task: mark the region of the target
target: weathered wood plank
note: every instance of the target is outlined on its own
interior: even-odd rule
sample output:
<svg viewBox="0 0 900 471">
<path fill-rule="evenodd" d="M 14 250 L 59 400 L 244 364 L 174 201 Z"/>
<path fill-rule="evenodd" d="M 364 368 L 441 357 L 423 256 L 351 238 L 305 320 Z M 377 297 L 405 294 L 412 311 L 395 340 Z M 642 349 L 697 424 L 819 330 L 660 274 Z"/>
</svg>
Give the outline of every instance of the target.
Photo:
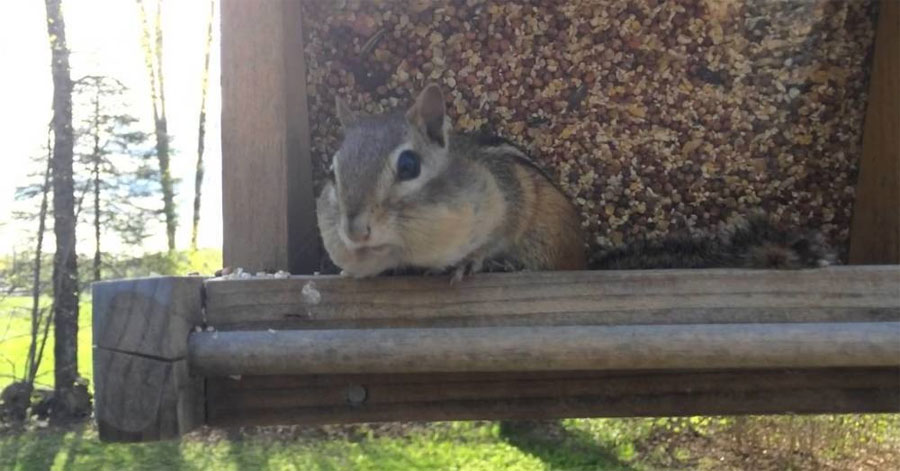
<svg viewBox="0 0 900 471">
<path fill-rule="evenodd" d="M 209 424 L 214 425 L 357 422 L 410 420 L 527 419 L 542 419 L 563 417 L 636 416 L 672 416 L 709 414 L 900 412 L 900 369 L 827 369 L 771 371 L 653 372 L 639 374 L 614 372 L 521 373 L 500 375 L 477 373 L 445 375 L 353 375 L 225 378 L 209 378 Z"/>
<path fill-rule="evenodd" d="M 292 277 L 288 279 L 210 280 L 206 282 L 208 297 L 206 312 L 208 322 L 220 330 L 237 329 L 371 327 L 563 325 L 586 325 L 787 322 L 856 322 L 900 320 L 900 266 L 850 267 L 793 271 L 731 270 L 676 270 L 545 272 L 478 275 L 452 287 L 444 277 L 389 277 L 361 280 L 332 277 Z"/>
<path fill-rule="evenodd" d="M 139 279 L 101 282 L 93 284 L 93 340 L 95 412 L 101 439 L 105 441 L 140 441 L 173 438 L 203 423 L 202 379 L 191 379 L 188 374 L 187 353 L 188 336 L 193 327 L 202 324 L 203 277 L 158 277 Z"/>
<path fill-rule="evenodd" d="M 183 358 L 187 355 L 187 335 L 193 327 L 202 323 L 202 303 L 203 277 L 156 277 L 148 278 L 97 282 L 92 285 L 93 333 L 93 345 L 112 350 L 134 353 L 155 358 L 172 360 Z"/>
<path fill-rule="evenodd" d="M 205 332 L 193 334 L 190 339 L 190 363 L 195 372 L 208 376 L 245 374 L 404 373 L 427 372 L 683 369 L 700 368 L 761 368 L 871 366 L 900 366 L 900 322 L 873 323 L 713 324 L 680 325 L 427 328 Z"/>
<path fill-rule="evenodd" d="M 696 270 L 495 274 L 478 276 L 452 288 L 444 277 L 388 278 L 361 281 L 327 277 L 245 280 L 155 279 L 97 284 L 95 370 L 98 421 L 103 440 L 132 441 L 174 437 L 199 424 L 325 423 L 388 420 L 446 420 L 580 416 L 672 415 L 807 412 L 879 412 L 896 410 L 900 400 L 900 266 L 875 266 L 792 271 Z M 300 372 L 326 375 L 255 378 L 237 381 L 201 378 L 199 374 L 287 374 Z M 268 332 L 274 325 L 296 321 L 295 312 L 303 312 L 306 330 Z M 853 366 L 784 377 L 779 368 Z M 201 319 L 200 303 L 204 300 L 208 322 L 223 330 L 188 333 Z M 742 368 L 747 381 L 737 371 L 719 375 L 720 368 Z M 344 323 L 347 329 L 324 328 L 330 323 Z M 363 372 L 367 375 L 334 376 L 341 372 Z M 247 324 L 258 330 L 228 330 Z M 493 327 L 466 327 L 482 321 Z M 368 329 L 379 322 L 392 328 Z"/>
<path fill-rule="evenodd" d="M 312 388 L 346 387 L 352 384 L 397 386 L 401 387 L 431 384 L 449 385 L 453 384 L 510 383 L 530 384 L 545 381 L 561 384 L 575 380 L 586 381 L 599 380 L 604 392 L 630 394 L 637 388 L 661 392 L 671 392 L 685 388 L 693 390 L 738 389 L 745 388 L 749 385 L 755 388 L 774 389 L 790 384 L 800 387 L 808 386 L 811 378 L 815 378 L 816 384 L 844 385 L 848 387 L 869 387 L 895 385 L 900 389 L 900 367 L 855 367 L 849 368 L 709 370 L 573 371 L 429 373 L 387 374 L 333 374 L 265 376 L 253 375 L 222 377 L 210 377 L 211 385 L 227 379 L 227 391 L 301 390 Z M 621 382 L 622 387 L 615 386 Z"/>
<path fill-rule="evenodd" d="M 217 410 L 312 407 L 348 405 L 348 398 L 357 390 L 364 391 L 364 403 L 368 405 L 383 404 L 440 402 L 454 400 L 485 400 L 509 398 L 568 397 L 596 395 L 621 396 L 636 394 L 662 394 L 679 393 L 768 391 L 816 387 L 829 388 L 888 388 L 900 381 L 900 368 L 832 369 L 769 371 L 765 370 L 657 372 L 587 372 L 583 371 L 512 373 L 485 373 L 362 375 L 271 376 L 245 376 L 238 378 L 210 378 L 210 405 Z"/>
<path fill-rule="evenodd" d="M 863 152 L 859 176 L 856 187 L 856 199 L 852 224 L 849 262 L 855 264 L 900 264 L 900 1 L 881 1 L 879 5 L 879 17 L 863 139 Z"/>
<path fill-rule="evenodd" d="M 203 378 L 190 378 L 186 359 L 169 361 L 95 348 L 93 354 L 95 377 L 95 414 L 101 440 L 113 442 L 145 441 L 175 438 L 203 424 L 204 412 Z"/>
<path fill-rule="evenodd" d="M 305 63 L 300 18 L 300 2 L 289 0 L 250 2 L 242 0 L 224 0 L 221 7 L 222 49 L 222 147 L 223 169 L 223 258 L 226 266 L 241 267 L 249 271 L 270 270 L 288 270 L 294 273 L 312 273 L 318 269 L 320 252 L 316 224 L 310 157 Z"/>
<path fill-rule="evenodd" d="M 302 408 L 236 411 L 211 417 L 208 423 L 212 426 L 267 425 L 286 424 L 320 424 L 405 421 L 492 420 L 539 420 L 572 417 L 630 417 L 767 414 L 864 413 L 897 412 L 895 405 L 900 398 L 894 389 L 871 389 L 855 390 L 814 388 L 799 390 L 767 392 L 678 394 L 667 396 L 641 396 L 606 398 L 572 398 L 563 400 L 554 398 L 516 399 L 509 401 L 458 401 L 443 403 L 409 404 L 374 406 L 361 411 L 342 407 Z"/>
</svg>

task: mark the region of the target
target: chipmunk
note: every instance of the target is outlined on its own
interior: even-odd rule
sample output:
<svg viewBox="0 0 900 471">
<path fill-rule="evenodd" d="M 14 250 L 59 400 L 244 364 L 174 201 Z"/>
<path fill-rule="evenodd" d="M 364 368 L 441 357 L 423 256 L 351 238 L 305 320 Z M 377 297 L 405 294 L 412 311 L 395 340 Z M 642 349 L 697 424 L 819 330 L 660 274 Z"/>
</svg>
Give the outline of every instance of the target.
<svg viewBox="0 0 900 471">
<path fill-rule="evenodd" d="M 452 132 L 442 90 L 433 83 L 424 88 L 407 111 L 370 116 L 356 115 L 340 97 L 336 101 L 337 114 L 345 136 L 332 161 L 333 180 L 326 184 L 317 200 L 317 218 L 324 246 L 334 263 L 353 278 L 375 276 L 389 270 L 410 267 L 436 272 L 452 271 L 452 283 L 460 280 L 466 275 L 482 271 L 486 261 L 528 270 L 576 270 L 586 268 L 585 244 L 579 215 L 571 202 L 553 182 L 523 151 L 503 139 Z"/>
</svg>

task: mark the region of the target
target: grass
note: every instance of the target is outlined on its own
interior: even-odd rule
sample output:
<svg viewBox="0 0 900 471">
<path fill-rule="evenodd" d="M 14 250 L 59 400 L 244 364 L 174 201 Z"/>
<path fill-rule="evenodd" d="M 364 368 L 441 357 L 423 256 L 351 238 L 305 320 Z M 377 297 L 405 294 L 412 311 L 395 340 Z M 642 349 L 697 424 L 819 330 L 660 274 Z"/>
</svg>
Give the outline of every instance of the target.
<svg viewBox="0 0 900 471">
<path fill-rule="evenodd" d="M 0 434 L 0 469 L 6 471 L 185 470 L 336 471 L 363 470 L 405 471 L 424 470 L 597 471 L 704 470 L 801 470 L 900 469 L 900 430 L 896 416 L 824 416 L 807 418 L 771 417 L 750 418 L 736 430 L 733 419 L 711 418 L 661 419 L 569 419 L 550 439 L 508 435 L 497 423 L 469 422 L 394 425 L 383 428 L 367 425 L 302 429 L 281 433 L 273 430 L 252 432 L 203 430 L 176 441 L 135 444 L 108 444 L 99 442 L 95 429 L 90 424 L 67 428 L 32 429 L 15 434 Z M 871 420 L 889 421 L 891 430 L 876 447 L 866 434 L 872 431 Z M 829 421 L 861 420 L 869 425 L 862 429 L 826 427 Z M 843 453 L 831 456 L 835 452 L 828 431 L 841 431 Z M 674 431 L 681 427 L 690 427 L 691 431 Z"/>
<path fill-rule="evenodd" d="M 496 470 L 539 471 L 554 469 L 540 458 L 509 444 L 499 438 L 496 426 L 480 424 L 454 423 L 436 430 L 399 437 L 371 437 L 287 440 L 268 437 L 251 437 L 235 440 L 191 440 L 144 444 L 101 444 L 92 428 L 84 427 L 63 431 L 35 431 L 0 437 L 0 469 L 12 471 L 137 470 L 203 470 L 212 469 L 226 471 L 261 470 L 343 471 L 348 470 L 366 470 L 403 471 L 440 469 L 482 471 Z"/>
<path fill-rule="evenodd" d="M 0 390 L 8 384 L 23 377 L 25 361 L 30 343 L 31 322 L 30 317 L 32 299 L 26 296 L 10 296 L 0 301 Z M 79 303 L 78 363 L 80 374 L 89 380 L 92 376 L 91 347 L 91 305 L 88 296 Z M 52 328 L 45 347 L 42 361 L 35 381 L 42 386 L 51 387 L 53 380 L 53 333 Z M 40 307 L 49 309 L 51 303 L 49 298 L 41 298 Z"/>
</svg>

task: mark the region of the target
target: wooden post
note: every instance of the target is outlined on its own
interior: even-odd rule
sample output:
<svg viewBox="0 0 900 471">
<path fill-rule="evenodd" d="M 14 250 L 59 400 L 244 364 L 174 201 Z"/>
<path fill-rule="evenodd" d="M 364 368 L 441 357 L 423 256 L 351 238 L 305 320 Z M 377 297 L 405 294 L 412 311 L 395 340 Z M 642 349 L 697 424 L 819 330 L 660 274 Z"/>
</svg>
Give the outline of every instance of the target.
<svg viewBox="0 0 900 471">
<path fill-rule="evenodd" d="M 240 0 L 224 0 L 221 5 L 222 61 L 223 257 L 225 266 L 240 267 L 252 272 L 263 270 L 287 270 L 293 273 L 312 273 L 319 269 L 320 253 L 311 170 L 304 53 L 300 17 L 300 2 L 292 0 L 274 0 L 259 2 Z"/>
<path fill-rule="evenodd" d="M 101 439 L 105 441 L 141 441 L 174 438 L 204 423 L 203 378 L 189 376 L 187 360 L 188 335 L 193 327 L 202 323 L 202 277 L 164 277 L 119 281 L 101 282 L 93 284 L 93 318 L 95 402 L 95 413 Z"/>
<path fill-rule="evenodd" d="M 853 264 L 900 264 L 900 2 L 892 0 L 879 2 L 879 16 L 863 141 L 863 153 L 856 190 L 856 200 L 851 231 L 849 262 Z"/>
</svg>

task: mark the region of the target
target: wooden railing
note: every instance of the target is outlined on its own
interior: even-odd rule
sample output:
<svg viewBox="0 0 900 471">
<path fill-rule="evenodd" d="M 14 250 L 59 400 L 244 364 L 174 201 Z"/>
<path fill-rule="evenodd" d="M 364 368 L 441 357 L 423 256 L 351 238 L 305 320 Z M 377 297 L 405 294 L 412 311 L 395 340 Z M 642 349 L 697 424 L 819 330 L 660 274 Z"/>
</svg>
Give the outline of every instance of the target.
<svg viewBox="0 0 900 471">
<path fill-rule="evenodd" d="M 445 277 L 390 277 L 362 280 L 315 276 L 240 279 L 158 278 L 98 283 L 94 288 L 96 411 L 103 440 L 144 440 L 175 437 L 199 425 L 610 416 L 900 411 L 900 266 L 855 266 L 797 271 L 720 270 L 588 271 L 478 275 L 452 287 Z"/>
</svg>

